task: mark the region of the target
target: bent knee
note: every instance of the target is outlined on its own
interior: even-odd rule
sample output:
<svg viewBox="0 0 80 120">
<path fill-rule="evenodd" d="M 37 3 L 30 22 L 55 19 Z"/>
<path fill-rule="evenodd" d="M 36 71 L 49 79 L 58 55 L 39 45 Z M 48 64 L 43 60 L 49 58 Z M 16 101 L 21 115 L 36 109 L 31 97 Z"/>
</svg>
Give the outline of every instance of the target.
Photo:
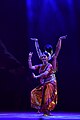
<svg viewBox="0 0 80 120">
<path fill-rule="evenodd" d="M 37 89 L 35 88 L 34 88 L 31 92 L 32 95 L 35 91 Z"/>
<path fill-rule="evenodd" d="M 54 86 L 50 83 L 48 83 L 47 87 L 51 87 Z"/>
</svg>

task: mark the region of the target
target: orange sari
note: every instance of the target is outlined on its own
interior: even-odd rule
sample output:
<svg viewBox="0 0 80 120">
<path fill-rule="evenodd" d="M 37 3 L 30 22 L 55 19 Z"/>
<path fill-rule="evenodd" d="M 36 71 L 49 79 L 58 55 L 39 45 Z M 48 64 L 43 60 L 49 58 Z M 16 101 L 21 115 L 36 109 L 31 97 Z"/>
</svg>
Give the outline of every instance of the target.
<svg viewBox="0 0 80 120">
<path fill-rule="evenodd" d="M 45 82 L 32 90 L 31 93 L 31 107 L 35 108 L 39 110 L 40 109 L 43 113 L 43 111 L 48 110 L 50 111 L 54 109 L 57 103 L 57 85 L 56 76 L 52 82 L 51 79 L 46 82 Z M 50 70 L 50 73 L 48 76 L 48 79 L 50 74 L 51 75 L 52 73 L 52 68 L 48 69 Z M 40 69 L 42 70 L 41 67 Z"/>
</svg>

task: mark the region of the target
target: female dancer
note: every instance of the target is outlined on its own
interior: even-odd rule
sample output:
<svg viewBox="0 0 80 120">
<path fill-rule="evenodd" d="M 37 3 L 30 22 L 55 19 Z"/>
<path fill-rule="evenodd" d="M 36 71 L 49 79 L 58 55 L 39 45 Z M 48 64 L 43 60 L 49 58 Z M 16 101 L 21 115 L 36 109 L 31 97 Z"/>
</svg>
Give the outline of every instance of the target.
<svg viewBox="0 0 80 120">
<path fill-rule="evenodd" d="M 34 38 L 30 38 L 33 40 L 35 40 L 35 44 L 37 52 L 39 57 L 42 61 L 42 64 L 36 65 L 33 66 L 32 64 L 31 57 L 32 59 L 32 54 L 34 53 L 30 52 L 29 55 L 28 61 L 29 65 L 29 68 L 35 70 L 37 69 L 39 71 L 39 75 L 36 76 L 33 72 L 33 77 L 37 79 L 38 78 L 40 79 L 40 83 L 41 83 L 38 87 L 34 88 L 31 92 L 31 105 L 32 107 L 37 109 L 43 112 L 45 116 L 46 115 L 49 115 L 49 112 L 54 109 L 57 103 L 57 83 L 55 75 L 55 73 L 57 69 L 57 57 L 61 48 L 61 45 L 62 39 L 66 39 L 66 36 L 61 36 L 63 37 L 60 37 L 57 44 L 55 53 L 53 54 L 52 46 L 48 45 L 47 46 L 46 48 L 45 46 L 45 52 L 42 53 L 40 49 L 39 48 L 38 40 Z M 49 60 L 51 60 L 51 63 L 49 63 Z"/>
<path fill-rule="evenodd" d="M 29 68 L 34 70 L 38 70 L 39 71 L 39 75 L 36 76 L 33 72 L 33 77 L 37 79 L 38 77 L 40 80 L 40 85 L 32 90 L 31 93 L 31 107 L 35 108 L 39 110 L 45 114 L 43 115 L 49 115 L 49 111 L 53 110 L 54 109 L 56 104 L 57 104 L 57 84 L 55 74 L 54 74 L 55 72 L 53 68 L 52 64 L 51 64 L 48 62 L 49 58 L 48 59 L 49 55 L 45 52 L 43 53 L 40 59 L 42 60 L 42 64 L 36 65 L 33 66 L 32 64 L 31 57 L 32 59 L 32 54 L 34 53 L 30 52 L 29 55 L 28 61 L 29 65 Z"/>
</svg>

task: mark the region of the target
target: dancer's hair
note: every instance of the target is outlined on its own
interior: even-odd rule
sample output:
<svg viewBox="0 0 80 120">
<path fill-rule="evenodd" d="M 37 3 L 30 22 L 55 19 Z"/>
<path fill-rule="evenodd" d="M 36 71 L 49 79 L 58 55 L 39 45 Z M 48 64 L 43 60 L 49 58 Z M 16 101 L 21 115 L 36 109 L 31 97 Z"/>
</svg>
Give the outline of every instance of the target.
<svg viewBox="0 0 80 120">
<path fill-rule="evenodd" d="M 52 45 L 48 44 L 47 43 L 44 47 L 44 50 L 50 53 L 51 54 L 53 54 L 53 49 Z"/>
</svg>

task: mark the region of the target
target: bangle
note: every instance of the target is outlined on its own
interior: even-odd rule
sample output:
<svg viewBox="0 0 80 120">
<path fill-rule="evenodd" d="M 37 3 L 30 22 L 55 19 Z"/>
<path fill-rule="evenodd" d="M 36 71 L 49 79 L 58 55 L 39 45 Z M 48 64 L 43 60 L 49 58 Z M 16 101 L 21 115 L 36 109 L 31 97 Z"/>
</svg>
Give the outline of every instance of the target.
<svg viewBox="0 0 80 120">
<path fill-rule="evenodd" d="M 32 60 L 27 60 L 30 61 Z"/>
<path fill-rule="evenodd" d="M 36 75 L 35 79 L 39 78 L 37 77 Z"/>
</svg>

